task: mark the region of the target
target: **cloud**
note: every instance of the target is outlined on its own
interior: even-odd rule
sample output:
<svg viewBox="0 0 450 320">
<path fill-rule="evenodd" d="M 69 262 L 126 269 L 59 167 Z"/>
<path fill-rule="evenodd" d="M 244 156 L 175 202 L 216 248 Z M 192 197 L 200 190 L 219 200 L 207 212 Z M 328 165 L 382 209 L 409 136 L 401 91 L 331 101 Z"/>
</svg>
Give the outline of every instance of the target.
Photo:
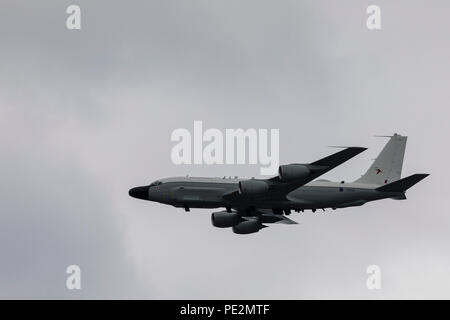
<svg viewBox="0 0 450 320">
<path fill-rule="evenodd" d="M 365 5 L 350 1 L 338 2 L 202 1 L 113 3 L 106 1 L 80 1 L 83 22 L 81 32 L 65 30 L 65 9 L 71 2 L 43 2 L 26 4 L 10 1 L 4 4 L 0 19 L 0 35 L 5 45 L 0 66 L 1 201 L 0 244 L 1 255 L 0 296 L 4 298 L 109 298 L 113 297 L 168 298 L 446 298 L 449 279 L 444 272 L 450 264 L 447 247 L 449 218 L 444 209 L 450 171 L 441 164 L 450 159 L 441 141 L 448 133 L 447 87 L 449 43 L 442 33 L 447 29 L 447 1 L 428 8 L 416 2 L 382 4 L 383 29 L 376 33 L 365 30 Z M 325 146 L 336 144 L 360 145 L 370 147 L 363 155 L 329 173 L 326 178 L 351 181 L 364 171 L 385 142 L 370 138 L 374 134 L 402 133 L 409 136 L 403 175 L 421 171 L 433 174 L 409 192 L 407 201 L 383 201 L 324 215 L 293 217 L 301 223 L 295 226 L 274 226 L 246 238 L 210 226 L 209 212 L 194 210 L 188 215 L 176 209 L 128 198 L 127 189 L 166 176 L 189 174 L 207 176 L 258 175 L 259 166 L 176 166 L 170 163 L 170 132 L 179 127 L 191 128 L 194 120 L 202 120 L 206 128 L 280 128 L 281 163 L 311 161 L 330 152 Z M 65 289 L 65 268 L 70 264 L 79 264 L 82 270 L 82 291 L 72 292 Z M 371 264 L 381 265 L 383 290 L 374 293 L 365 289 L 366 267 Z"/>
</svg>

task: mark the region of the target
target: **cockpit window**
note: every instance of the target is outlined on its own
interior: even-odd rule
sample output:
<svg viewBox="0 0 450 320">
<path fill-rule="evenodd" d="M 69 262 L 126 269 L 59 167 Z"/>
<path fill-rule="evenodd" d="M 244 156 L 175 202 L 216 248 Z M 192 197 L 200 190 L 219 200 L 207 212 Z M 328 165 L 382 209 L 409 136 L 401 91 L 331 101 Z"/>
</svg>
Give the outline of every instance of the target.
<svg viewBox="0 0 450 320">
<path fill-rule="evenodd" d="M 154 182 L 152 182 L 149 186 L 149 187 L 161 185 L 159 184 L 162 184 L 162 182 L 158 180 Z"/>
</svg>

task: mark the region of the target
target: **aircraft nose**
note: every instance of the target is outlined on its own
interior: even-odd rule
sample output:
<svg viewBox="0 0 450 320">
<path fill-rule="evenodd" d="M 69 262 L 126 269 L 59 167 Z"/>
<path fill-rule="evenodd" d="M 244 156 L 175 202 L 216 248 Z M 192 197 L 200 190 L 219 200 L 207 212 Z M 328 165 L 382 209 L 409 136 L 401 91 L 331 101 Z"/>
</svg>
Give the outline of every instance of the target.
<svg viewBox="0 0 450 320">
<path fill-rule="evenodd" d="M 147 186 L 140 186 L 138 187 L 130 188 L 129 193 L 130 196 L 138 199 L 147 200 L 149 199 L 149 187 Z"/>
</svg>

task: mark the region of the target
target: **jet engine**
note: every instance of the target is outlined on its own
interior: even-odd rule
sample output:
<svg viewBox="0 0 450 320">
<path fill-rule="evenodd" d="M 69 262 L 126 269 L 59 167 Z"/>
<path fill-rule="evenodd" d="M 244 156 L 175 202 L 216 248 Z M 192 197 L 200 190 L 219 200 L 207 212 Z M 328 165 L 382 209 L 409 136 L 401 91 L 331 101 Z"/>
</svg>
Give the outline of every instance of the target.
<svg viewBox="0 0 450 320">
<path fill-rule="evenodd" d="M 256 220 L 247 220 L 249 221 L 244 221 L 232 227 L 233 232 L 237 234 L 246 234 L 255 233 L 259 231 L 261 229 L 267 227 L 264 225 L 262 225 L 260 221 Z"/>
<path fill-rule="evenodd" d="M 234 226 L 238 224 L 241 220 L 239 214 L 234 212 L 220 211 L 221 212 L 216 212 L 212 213 L 211 218 L 212 225 L 219 228 L 225 228 Z"/>
<path fill-rule="evenodd" d="M 310 174 L 310 170 L 306 165 L 300 164 L 290 164 L 288 165 L 283 165 L 279 166 L 279 178 L 282 180 L 287 181 L 295 179 L 300 179 L 306 177 Z"/>
<path fill-rule="evenodd" d="M 263 193 L 267 191 L 269 187 L 265 181 L 250 179 L 252 180 L 244 180 L 239 182 L 239 193 L 245 195 L 255 195 Z"/>
</svg>

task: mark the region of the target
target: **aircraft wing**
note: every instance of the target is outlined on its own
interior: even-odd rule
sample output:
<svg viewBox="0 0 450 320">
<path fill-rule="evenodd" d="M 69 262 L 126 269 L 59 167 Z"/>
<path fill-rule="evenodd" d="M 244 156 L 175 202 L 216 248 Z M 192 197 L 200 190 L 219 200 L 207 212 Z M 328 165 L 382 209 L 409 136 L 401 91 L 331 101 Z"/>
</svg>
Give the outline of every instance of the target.
<svg viewBox="0 0 450 320">
<path fill-rule="evenodd" d="M 324 174 L 366 150 L 368 148 L 356 147 L 349 147 L 345 149 L 326 157 L 306 165 L 310 169 L 310 174 L 302 178 L 289 181 L 285 182 L 278 176 L 272 178 L 268 180 L 272 183 L 272 192 L 273 194 L 277 193 L 281 195 L 285 195 Z"/>
<path fill-rule="evenodd" d="M 268 185 L 268 190 L 265 192 L 257 196 L 252 196 L 253 198 L 258 197 L 273 199 L 274 198 L 283 199 L 289 193 L 313 180 L 345 162 L 367 149 L 362 147 L 348 147 L 343 150 L 311 163 L 302 165 L 303 167 L 307 168 L 308 173 L 298 178 L 286 180 L 286 181 L 278 176 L 265 180 L 258 180 L 261 181 L 265 181 Z M 239 191 L 234 191 L 223 196 L 225 200 L 237 200 L 249 197 L 239 193 Z"/>
</svg>

